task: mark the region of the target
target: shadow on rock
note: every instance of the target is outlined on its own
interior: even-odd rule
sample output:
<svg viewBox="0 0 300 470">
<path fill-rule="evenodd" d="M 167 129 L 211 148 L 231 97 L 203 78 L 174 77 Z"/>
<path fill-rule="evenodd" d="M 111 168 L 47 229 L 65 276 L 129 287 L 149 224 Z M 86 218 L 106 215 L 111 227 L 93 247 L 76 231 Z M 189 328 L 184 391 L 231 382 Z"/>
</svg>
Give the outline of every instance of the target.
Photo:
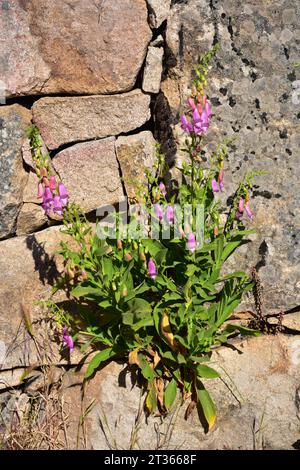
<svg viewBox="0 0 300 470">
<path fill-rule="evenodd" d="M 57 268 L 54 256 L 50 256 L 45 250 L 43 243 L 38 242 L 35 235 L 31 235 L 26 238 L 26 243 L 27 247 L 32 253 L 33 258 L 35 263 L 35 269 L 39 274 L 40 281 L 45 285 L 47 283 L 53 285 L 56 280 L 58 280 L 60 274 Z"/>
</svg>

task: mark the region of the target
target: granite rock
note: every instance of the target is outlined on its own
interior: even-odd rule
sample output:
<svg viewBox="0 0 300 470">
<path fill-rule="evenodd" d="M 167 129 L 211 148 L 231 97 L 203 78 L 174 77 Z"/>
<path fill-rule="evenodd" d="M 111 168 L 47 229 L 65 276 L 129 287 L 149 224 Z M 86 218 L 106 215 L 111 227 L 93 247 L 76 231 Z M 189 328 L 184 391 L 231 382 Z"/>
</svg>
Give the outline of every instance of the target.
<svg viewBox="0 0 300 470">
<path fill-rule="evenodd" d="M 11 370 L 17 368 L 26 368 L 30 366 L 39 366 L 43 364 L 57 364 L 78 363 L 82 356 L 77 348 L 70 358 L 60 354 L 61 344 L 46 310 L 36 303 L 41 300 L 48 300 L 54 283 L 58 278 L 63 269 L 63 259 L 58 253 L 61 240 L 68 241 L 69 237 L 61 232 L 59 227 L 53 227 L 30 235 L 17 237 L 6 240 L 0 241 L 0 343 L 5 345 L 5 356 L 0 365 L 0 384 L 3 380 L 10 386 L 15 386 L 20 379 L 21 374 Z M 34 342 L 24 324 L 24 315 L 31 322 L 35 338 Z M 62 295 L 55 300 L 65 300 Z"/>
<path fill-rule="evenodd" d="M 21 150 L 26 134 L 26 128 L 30 125 L 31 117 L 31 112 L 19 105 L 15 104 L 10 106 L 4 106 L 0 107 L 0 172 L 1 176 L 0 183 L 0 239 L 13 235 L 15 231 L 16 218 L 21 207 L 23 191 L 27 181 L 28 175 L 24 170 Z"/>
<path fill-rule="evenodd" d="M 17 236 L 28 234 L 32 233 L 42 228 L 48 222 L 48 218 L 40 205 L 29 202 L 30 203 L 24 203 L 19 213 L 17 221 L 17 228 L 16 232 Z"/>
<path fill-rule="evenodd" d="M 97 450 L 112 449 L 145 449 L 149 450 L 164 449 L 197 450 L 243 450 L 292 449 L 300 438 L 298 396 L 300 383 L 299 366 L 299 340 L 292 336 L 279 335 L 239 340 L 235 340 L 231 348 L 226 347 L 219 348 L 214 352 L 211 365 L 221 373 L 221 379 L 204 381 L 217 406 L 218 416 L 216 424 L 212 431 L 206 434 L 201 425 L 195 408 L 186 422 L 184 416 L 188 402 L 180 407 L 179 400 L 170 413 L 164 418 L 151 416 L 146 420 L 142 409 L 145 396 L 137 385 L 135 374 L 122 365 L 113 362 L 97 373 L 85 389 L 84 403 L 80 405 L 80 385 L 74 386 L 74 381 L 79 378 L 77 373 L 63 392 L 72 421 L 69 429 L 71 442 L 76 446 L 75 432 L 81 413 L 82 405 L 84 409 L 93 401 L 93 406 L 86 420 L 86 433 L 87 447 Z"/>
<path fill-rule="evenodd" d="M 41 133 L 43 139 L 48 148 L 53 150 L 64 144 L 101 138 L 126 133 L 140 127 L 150 119 L 150 96 L 143 93 L 137 89 L 128 93 L 116 95 L 76 97 L 51 97 L 43 98 L 35 102 L 33 106 L 33 111 L 34 121 Z"/>
<path fill-rule="evenodd" d="M 296 20 L 300 13 L 300 6 L 289 0 L 278 2 L 257 2 L 253 0 L 246 0 L 238 11 L 233 1 L 188 0 L 184 2 L 175 2 L 168 19 L 166 38 L 169 54 L 168 73 L 161 87 L 171 108 L 169 125 L 174 128 L 174 135 L 180 147 L 184 137 L 179 125 L 174 127 L 180 113 L 184 111 L 193 65 L 199 56 L 206 52 L 218 40 L 221 48 L 210 70 L 207 92 L 213 106 L 213 116 L 211 128 L 206 138 L 207 149 L 211 151 L 225 137 L 235 137 L 230 149 L 229 157 L 225 162 L 225 185 L 226 193 L 223 202 L 230 196 L 245 173 L 254 169 L 266 171 L 266 175 L 255 178 L 251 206 L 255 214 L 255 220 L 248 228 L 256 228 L 256 235 L 252 236 L 253 243 L 240 249 L 230 267 L 242 267 L 248 271 L 254 266 L 258 268 L 264 288 L 264 304 L 266 310 L 288 309 L 300 304 L 299 261 L 300 221 L 299 164 L 300 141 L 299 132 L 299 101 L 297 97 L 299 87 L 300 71 L 293 66 L 299 58 L 299 27 Z"/>
<path fill-rule="evenodd" d="M 156 94 L 159 92 L 163 67 L 162 64 L 164 49 L 161 47 L 157 47 L 149 46 L 144 71 L 143 79 L 143 83 L 142 87 L 145 92 Z"/>
<path fill-rule="evenodd" d="M 77 144 L 66 149 L 58 153 L 52 160 L 53 166 L 68 190 L 71 201 L 80 205 L 86 213 L 95 210 L 101 206 L 116 203 L 124 198 L 119 172 L 118 162 L 116 157 L 115 148 L 115 138 L 109 138 L 95 141 Z"/>
<path fill-rule="evenodd" d="M 149 11 L 149 22 L 151 27 L 155 29 L 161 26 L 162 23 L 167 19 L 171 4 L 171 0 L 147 0 L 148 7 Z"/>
<path fill-rule="evenodd" d="M 145 171 L 146 169 L 153 170 L 155 161 L 156 150 L 155 146 L 156 142 L 151 132 L 149 131 L 143 131 L 138 134 L 127 136 L 122 136 L 117 139 L 116 144 L 116 152 L 125 186 L 127 195 L 129 198 L 133 199 L 138 196 L 141 189 L 141 185 L 147 187 L 147 179 Z"/>
</svg>

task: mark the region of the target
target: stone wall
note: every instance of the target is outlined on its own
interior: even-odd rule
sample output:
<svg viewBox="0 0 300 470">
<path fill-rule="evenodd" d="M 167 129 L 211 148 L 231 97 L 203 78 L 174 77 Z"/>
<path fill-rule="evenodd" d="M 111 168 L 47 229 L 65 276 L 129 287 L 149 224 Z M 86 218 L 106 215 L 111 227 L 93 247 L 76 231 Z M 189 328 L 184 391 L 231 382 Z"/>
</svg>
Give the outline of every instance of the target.
<svg viewBox="0 0 300 470">
<path fill-rule="evenodd" d="M 232 193 L 235 184 L 247 169 L 264 169 L 269 173 L 256 179 L 252 203 L 255 214 L 253 243 L 240 251 L 234 262 L 246 269 L 257 266 L 263 282 L 266 312 L 294 309 L 300 302 L 299 243 L 299 199 L 297 158 L 299 154 L 299 69 L 294 65 L 299 59 L 300 30 L 297 23 L 300 13 L 300 5 L 289 0 L 259 2 L 255 0 L 120 0 L 95 2 L 84 0 L 0 0 L 0 104 L 0 210 L 0 391 L 0 409 L 7 409 L 7 403 L 16 403 L 24 395 L 20 380 L 27 367 L 34 364 L 40 367 L 51 358 L 53 368 L 60 372 L 67 361 L 60 357 L 55 342 L 48 344 L 44 337 L 44 312 L 33 302 L 46 298 L 61 268 L 61 258 L 55 253 L 62 237 L 55 222 L 45 216 L 36 197 L 36 181 L 25 131 L 31 121 L 37 124 L 56 170 L 68 188 L 71 197 L 90 215 L 101 205 L 114 204 L 126 196 L 134 198 L 134 188 L 130 180 L 143 180 L 145 167 L 151 168 L 155 152 L 155 136 L 170 160 L 174 159 L 175 144 L 183 140 L 178 120 L 187 94 L 193 64 L 202 53 L 220 40 L 221 50 L 211 72 L 208 93 L 214 109 L 213 123 L 209 136 L 208 149 L 224 137 L 235 137 L 226 166 L 226 195 Z M 264 356 L 273 347 L 276 355 L 266 356 L 257 370 L 263 384 L 250 393 L 251 376 L 239 378 L 237 369 L 232 370 L 233 376 L 250 397 L 250 406 L 240 409 L 240 403 L 222 399 L 222 383 L 216 386 L 215 392 L 222 410 L 220 425 L 209 440 L 201 432 L 189 434 L 190 425 L 179 420 L 181 432 L 172 445 L 178 446 L 180 435 L 186 443 L 183 447 L 242 448 L 244 435 L 247 449 L 253 444 L 252 425 L 266 410 L 259 402 L 260 389 L 265 397 L 278 388 L 280 420 L 273 420 L 271 408 L 267 408 L 269 426 L 267 448 L 277 448 L 280 433 L 287 436 L 281 447 L 290 448 L 299 437 L 298 419 L 299 415 L 299 378 L 292 358 L 294 337 L 284 336 L 278 341 L 253 339 L 244 358 L 244 367 L 256 360 L 256 345 Z M 93 383 L 95 390 L 102 382 L 98 408 L 92 413 L 88 446 L 98 448 L 109 446 L 103 439 L 97 417 L 102 403 L 108 415 L 115 404 L 109 404 L 104 384 L 113 389 L 109 374 Z M 77 409 L 80 391 L 73 386 L 79 376 L 69 377 L 83 358 L 78 352 L 71 359 L 71 370 L 61 383 L 71 405 L 71 415 L 79 419 L 81 408 Z M 24 310 L 32 316 L 42 349 L 39 353 L 23 325 Z M 241 419 L 246 423 L 240 433 L 228 434 L 228 429 L 241 423 Z M 25 387 L 38 392 L 38 377 L 33 377 Z M 223 366 L 231 368 L 232 357 L 225 352 Z M 279 364 L 280 351 L 285 351 L 288 364 Z M 155 447 L 154 423 L 148 441 Z M 299 319 L 292 319 L 292 330 L 299 331 Z M 121 420 L 123 410 L 118 408 L 112 416 Z M 121 432 L 121 447 L 129 444 Z M 137 410 L 130 405 L 130 422 Z M 264 381 L 262 376 L 270 373 L 272 379 Z M 119 371 L 118 366 L 112 366 L 114 377 Z M 70 447 L 76 447 L 75 436 Z M 123 400 L 122 392 L 115 393 Z M 272 428 L 281 430 L 274 434 Z M 236 406 L 234 414 L 229 413 Z"/>
</svg>

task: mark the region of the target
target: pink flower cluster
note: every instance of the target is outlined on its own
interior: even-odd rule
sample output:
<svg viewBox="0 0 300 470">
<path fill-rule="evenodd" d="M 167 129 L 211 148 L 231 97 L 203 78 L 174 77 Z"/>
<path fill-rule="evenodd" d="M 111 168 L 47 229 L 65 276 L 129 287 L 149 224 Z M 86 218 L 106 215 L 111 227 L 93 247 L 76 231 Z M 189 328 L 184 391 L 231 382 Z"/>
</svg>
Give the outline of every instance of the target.
<svg viewBox="0 0 300 470">
<path fill-rule="evenodd" d="M 44 167 L 40 172 L 42 178 L 38 185 L 38 198 L 43 200 L 42 206 L 46 214 L 49 215 L 51 212 L 57 215 L 62 216 L 64 207 L 67 206 L 69 197 L 67 190 L 63 183 L 60 182 L 58 183 L 55 176 L 47 177 L 47 171 Z"/>
<path fill-rule="evenodd" d="M 188 100 L 188 104 L 192 112 L 192 119 L 191 121 L 184 115 L 181 116 L 181 126 L 184 131 L 189 134 L 193 133 L 197 135 L 201 135 L 205 133 L 208 129 L 210 124 L 210 120 L 212 112 L 210 103 L 205 96 L 197 98 L 197 103 L 195 103 L 195 99 L 191 97 Z"/>
</svg>

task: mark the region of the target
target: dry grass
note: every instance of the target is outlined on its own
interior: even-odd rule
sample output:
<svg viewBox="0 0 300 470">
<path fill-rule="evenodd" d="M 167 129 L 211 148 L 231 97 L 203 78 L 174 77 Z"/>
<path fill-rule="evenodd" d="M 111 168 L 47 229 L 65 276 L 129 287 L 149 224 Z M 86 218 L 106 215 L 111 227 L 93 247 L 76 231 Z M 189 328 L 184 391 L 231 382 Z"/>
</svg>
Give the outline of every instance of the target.
<svg viewBox="0 0 300 470">
<path fill-rule="evenodd" d="M 11 418 L 8 424 L 2 419 L 4 430 L 2 438 L 0 438 L 0 448 L 7 450 L 56 450 L 68 448 L 67 429 L 67 416 L 64 408 L 64 404 L 60 393 L 59 384 L 49 387 L 47 381 L 47 370 L 44 373 L 45 386 L 32 397 L 28 397 L 28 401 L 20 407 L 16 400 L 16 405 L 11 414 Z"/>
</svg>

